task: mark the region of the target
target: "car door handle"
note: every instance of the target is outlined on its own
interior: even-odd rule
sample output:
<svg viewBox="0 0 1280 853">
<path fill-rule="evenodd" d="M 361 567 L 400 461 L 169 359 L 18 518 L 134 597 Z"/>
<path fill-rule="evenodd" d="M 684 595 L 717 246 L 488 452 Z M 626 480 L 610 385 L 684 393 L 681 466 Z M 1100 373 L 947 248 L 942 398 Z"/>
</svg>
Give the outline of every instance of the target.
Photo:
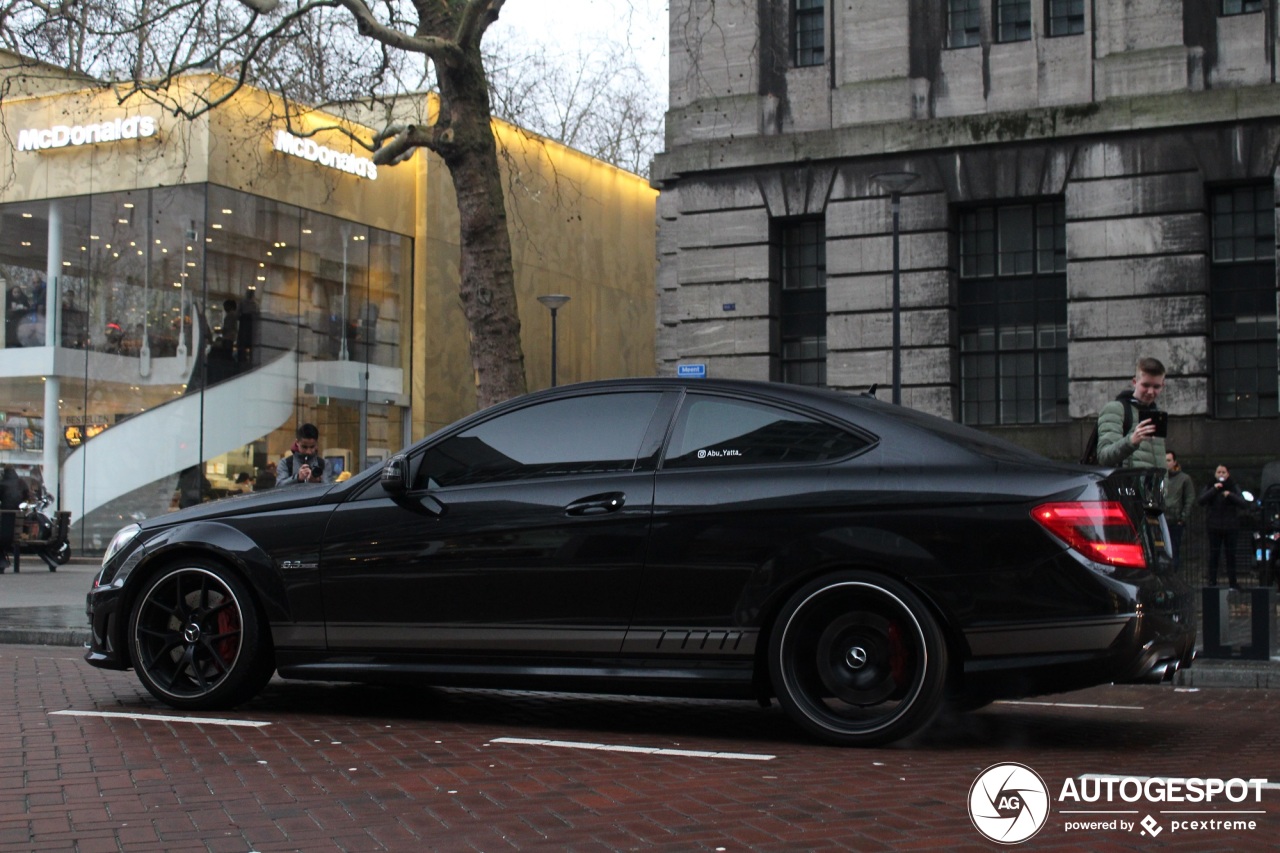
<svg viewBox="0 0 1280 853">
<path fill-rule="evenodd" d="M 622 508 L 625 503 L 625 494 L 621 492 L 612 492 L 586 497 L 575 501 L 566 506 L 565 514 L 575 516 L 597 515 L 616 511 Z"/>
</svg>

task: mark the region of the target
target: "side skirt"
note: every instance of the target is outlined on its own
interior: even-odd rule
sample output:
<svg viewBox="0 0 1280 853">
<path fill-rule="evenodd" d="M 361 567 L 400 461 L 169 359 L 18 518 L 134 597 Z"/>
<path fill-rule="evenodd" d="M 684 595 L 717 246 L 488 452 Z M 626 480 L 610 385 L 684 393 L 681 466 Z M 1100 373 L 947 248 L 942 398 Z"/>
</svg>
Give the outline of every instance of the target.
<svg viewBox="0 0 1280 853">
<path fill-rule="evenodd" d="M 408 661 L 357 659 L 353 656 L 317 661 L 314 654 L 296 655 L 280 649 L 277 653 L 277 673 L 287 679 L 503 689 L 679 696 L 683 697 L 755 699 L 752 661 L 690 663 L 680 667 L 671 667 L 670 662 L 623 660 L 491 662 L 427 661 L 420 659 Z"/>
</svg>

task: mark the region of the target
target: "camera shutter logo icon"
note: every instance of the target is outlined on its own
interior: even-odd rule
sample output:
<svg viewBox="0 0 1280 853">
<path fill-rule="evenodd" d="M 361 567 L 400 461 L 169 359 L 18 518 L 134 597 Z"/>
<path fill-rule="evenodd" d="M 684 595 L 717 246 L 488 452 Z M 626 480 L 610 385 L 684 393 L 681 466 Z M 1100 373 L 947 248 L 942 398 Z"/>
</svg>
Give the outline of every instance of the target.
<svg viewBox="0 0 1280 853">
<path fill-rule="evenodd" d="M 1047 821 L 1050 810 L 1050 798 L 1044 781 L 1035 771 L 1025 765 L 1014 763 L 1000 763 L 987 768 L 974 781 L 969 794 L 969 813 L 975 828 L 989 840 L 1003 844 L 1017 844 L 1025 841 L 1037 834 Z"/>
</svg>

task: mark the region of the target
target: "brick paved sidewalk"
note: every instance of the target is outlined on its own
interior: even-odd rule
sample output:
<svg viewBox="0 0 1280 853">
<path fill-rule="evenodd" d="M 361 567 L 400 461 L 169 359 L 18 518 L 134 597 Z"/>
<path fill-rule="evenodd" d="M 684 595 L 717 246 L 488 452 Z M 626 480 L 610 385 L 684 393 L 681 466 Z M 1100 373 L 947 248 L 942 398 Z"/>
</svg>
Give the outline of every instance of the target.
<svg viewBox="0 0 1280 853">
<path fill-rule="evenodd" d="M 1268 777 L 1280 746 L 1280 697 L 1264 691 L 1176 690 L 1167 686 L 1101 687 L 1033 703 L 1001 704 L 939 725 L 913 743 L 884 749 L 846 750 L 817 745 L 791 727 L 777 708 L 762 709 L 749 702 L 714 702 L 452 690 L 402 690 L 331 684 L 272 683 L 257 700 L 226 714 L 183 714 L 156 704 L 129 673 L 97 671 L 58 647 L 0 646 L 0 813 L 0 850 L 151 853 L 281 851 L 704 851 L 708 853 L 1003 849 L 982 840 L 967 814 L 969 790 L 982 770 L 1000 762 L 1021 762 L 1034 769 L 1056 793 L 1067 779 L 1106 773 L 1139 776 Z M 1137 851 L 1272 850 L 1280 822 L 1280 792 L 1269 789 L 1255 810 L 1256 831 L 1229 834 L 1164 832 L 1157 841 L 1135 830 L 1068 831 L 1060 803 L 1045 828 L 1020 849 Z M 1126 805 L 1166 822 L 1165 802 Z"/>
</svg>

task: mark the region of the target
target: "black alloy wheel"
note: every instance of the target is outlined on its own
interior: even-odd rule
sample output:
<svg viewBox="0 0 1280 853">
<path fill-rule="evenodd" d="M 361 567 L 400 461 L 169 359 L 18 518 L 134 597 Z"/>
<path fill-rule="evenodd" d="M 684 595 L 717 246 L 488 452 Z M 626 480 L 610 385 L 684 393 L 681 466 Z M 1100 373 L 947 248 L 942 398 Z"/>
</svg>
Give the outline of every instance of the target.
<svg viewBox="0 0 1280 853">
<path fill-rule="evenodd" d="M 871 746 L 898 740 L 924 728 L 942 705 L 947 669 L 947 646 L 935 619 L 915 594 L 896 580 L 858 572 L 848 572 L 819 579 L 798 591 L 782 608 L 770 638 L 770 676 L 781 706 L 798 725 L 822 740 L 842 746 Z"/>
<path fill-rule="evenodd" d="M 263 687 L 275 669 L 269 634 L 251 593 L 235 573 L 215 563 L 189 559 L 178 565 L 163 570 L 148 580 L 131 611 L 129 630 L 130 655 L 140 680 L 155 697 L 172 706 L 192 711 L 233 707 L 249 699 Z"/>
</svg>

